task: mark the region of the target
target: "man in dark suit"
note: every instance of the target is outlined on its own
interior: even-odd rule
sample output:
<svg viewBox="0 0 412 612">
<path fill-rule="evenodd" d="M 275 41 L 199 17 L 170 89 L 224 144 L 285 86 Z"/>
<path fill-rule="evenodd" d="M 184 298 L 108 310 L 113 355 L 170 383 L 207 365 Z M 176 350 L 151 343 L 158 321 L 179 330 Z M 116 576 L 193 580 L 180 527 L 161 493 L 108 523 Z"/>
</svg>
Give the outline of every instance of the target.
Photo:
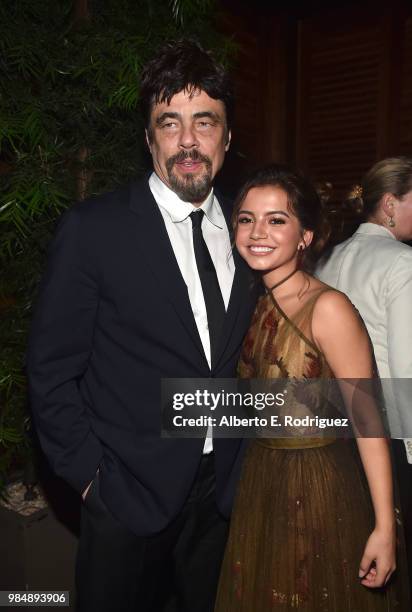
<svg viewBox="0 0 412 612">
<path fill-rule="evenodd" d="M 78 610 L 90 612 L 161 611 L 172 587 L 177 591 L 179 612 L 212 611 L 238 465 L 239 440 L 213 440 L 209 432 L 205 439 L 166 439 L 160 437 L 160 378 L 234 377 L 240 347 L 254 307 L 249 272 L 241 260 L 231 253 L 230 214 L 222 198 L 215 195 L 212 185 L 230 143 L 233 103 L 232 90 L 224 69 L 194 42 L 183 41 L 165 46 L 143 71 L 141 93 L 147 140 L 155 171 L 147 178 L 120 190 L 73 206 L 64 216 L 54 240 L 33 323 L 28 358 L 28 370 L 34 419 L 43 449 L 56 473 L 70 483 L 83 497 L 81 532 L 77 566 Z"/>
</svg>

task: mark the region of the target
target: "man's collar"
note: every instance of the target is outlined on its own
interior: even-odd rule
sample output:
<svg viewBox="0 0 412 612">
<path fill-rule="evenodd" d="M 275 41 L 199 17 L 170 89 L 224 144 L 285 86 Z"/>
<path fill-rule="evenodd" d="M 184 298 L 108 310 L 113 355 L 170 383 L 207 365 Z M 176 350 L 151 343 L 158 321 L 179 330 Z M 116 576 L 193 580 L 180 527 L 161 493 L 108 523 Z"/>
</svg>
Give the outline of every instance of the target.
<svg viewBox="0 0 412 612">
<path fill-rule="evenodd" d="M 161 208 L 166 211 L 174 223 L 178 223 L 183 221 L 195 210 L 200 208 L 204 211 L 205 215 L 212 224 L 222 229 L 225 223 L 223 214 L 212 189 L 205 200 L 200 207 L 196 207 L 192 204 L 181 200 L 177 194 L 171 189 L 153 172 L 149 179 L 149 187 L 156 201 Z"/>
</svg>

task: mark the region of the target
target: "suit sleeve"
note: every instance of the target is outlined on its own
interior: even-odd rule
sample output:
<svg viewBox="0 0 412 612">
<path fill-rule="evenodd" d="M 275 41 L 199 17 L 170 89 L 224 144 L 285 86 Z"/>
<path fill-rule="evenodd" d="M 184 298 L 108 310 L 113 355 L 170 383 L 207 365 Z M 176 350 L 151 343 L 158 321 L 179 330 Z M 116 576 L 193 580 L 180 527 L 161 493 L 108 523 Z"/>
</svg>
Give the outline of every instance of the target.
<svg viewBox="0 0 412 612">
<path fill-rule="evenodd" d="M 393 386 L 398 412 L 402 425 L 402 437 L 412 437 L 412 378 L 412 257 L 402 253 L 394 263 L 388 278 L 387 305 L 387 332 L 389 367 L 393 382 Z"/>
<path fill-rule="evenodd" d="M 82 214 L 75 207 L 64 216 L 51 246 L 48 265 L 43 279 L 31 329 L 27 359 L 27 369 L 32 413 L 42 447 L 54 471 L 81 493 L 94 476 L 102 458 L 102 447 L 91 428 L 86 409 L 79 390 L 79 381 L 87 370 L 92 349 L 93 333 L 98 304 L 97 272 L 88 243 L 87 233 L 82 225 Z"/>
</svg>

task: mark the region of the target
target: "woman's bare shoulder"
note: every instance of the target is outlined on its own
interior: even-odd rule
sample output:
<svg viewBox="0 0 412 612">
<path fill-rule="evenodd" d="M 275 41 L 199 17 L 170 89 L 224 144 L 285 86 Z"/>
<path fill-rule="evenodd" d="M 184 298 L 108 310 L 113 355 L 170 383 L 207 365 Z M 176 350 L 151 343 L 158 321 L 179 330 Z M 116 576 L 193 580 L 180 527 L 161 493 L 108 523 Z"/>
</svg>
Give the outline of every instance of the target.
<svg viewBox="0 0 412 612">
<path fill-rule="evenodd" d="M 316 327 L 319 325 L 330 328 L 331 326 L 336 332 L 340 328 L 349 325 L 362 326 L 362 322 L 358 312 L 346 294 L 323 283 L 324 287 L 317 300 L 313 312 L 312 326 Z"/>
<path fill-rule="evenodd" d="M 316 299 L 315 309 L 322 311 L 331 309 L 331 310 L 343 308 L 350 308 L 357 311 L 349 299 L 344 293 L 320 280 L 315 277 L 310 277 L 310 293 L 314 296 L 318 296 Z"/>
<path fill-rule="evenodd" d="M 336 377 L 347 378 L 358 376 L 370 377 L 373 370 L 371 354 L 371 347 L 367 330 L 358 312 L 347 296 L 340 291 L 325 286 L 325 291 L 321 292 L 313 310 L 312 325 L 312 333 L 314 341 L 319 349 L 324 355 Z"/>
</svg>

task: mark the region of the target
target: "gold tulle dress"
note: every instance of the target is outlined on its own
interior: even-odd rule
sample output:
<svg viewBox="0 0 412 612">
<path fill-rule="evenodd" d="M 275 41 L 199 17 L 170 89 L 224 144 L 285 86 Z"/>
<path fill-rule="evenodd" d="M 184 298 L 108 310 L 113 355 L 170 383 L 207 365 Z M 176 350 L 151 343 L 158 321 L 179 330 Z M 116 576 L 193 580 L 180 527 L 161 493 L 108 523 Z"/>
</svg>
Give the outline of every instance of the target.
<svg viewBox="0 0 412 612">
<path fill-rule="evenodd" d="M 359 565 L 367 539 L 373 528 L 374 517 L 368 488 L 354 441 L 341 439 L 257 438 L 251 442 L 247 452 L 231 522 L 231 527 L 220 579 L 215 612 L 267 612 L 271 611 L 334 612 L 410 612 L 409 596 L 403 540 L 398 545 L 398 568 L 385 589 L 371 590 L 361 585 L 358 576 Z M 322 354 L 314 344 L 311 334 L 312 311 L 320 291 L 310 299 L 292 319 L 288 318 L 270 294 L 261 297 L 244 343 L 239 366 L 239 375 L 243 378 L 330 378 L 332 373 Z M 397 513 L 398 525 L 401 531 L 400 517 Z"/>
</svg>

